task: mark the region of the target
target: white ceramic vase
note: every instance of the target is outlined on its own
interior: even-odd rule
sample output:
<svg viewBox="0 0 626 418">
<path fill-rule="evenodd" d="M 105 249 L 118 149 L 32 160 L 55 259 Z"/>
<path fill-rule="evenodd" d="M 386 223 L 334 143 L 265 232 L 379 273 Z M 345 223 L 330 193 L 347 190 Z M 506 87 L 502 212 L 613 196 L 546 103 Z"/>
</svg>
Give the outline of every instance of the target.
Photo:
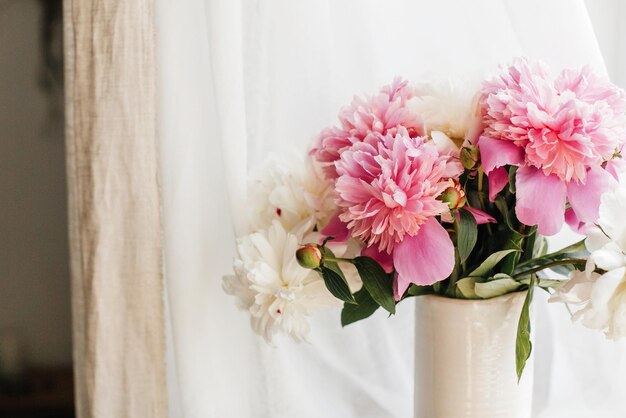
<svg viewBox="0 0 626 418">
<path fill-rule="evenodd" d="M 470 300 L 452 299 L 429 295 L 417 297 L 416 315 L 415 384 L 415 418 L 530 418 L 532 405 L 533 367 L 532 356 L 528 361 L 520 383 L 517 382 L 515 362 L 515 346 L 517 325 L 526 294 L 526 292 L 518 292 L 486 300 Z"/>
</svg>

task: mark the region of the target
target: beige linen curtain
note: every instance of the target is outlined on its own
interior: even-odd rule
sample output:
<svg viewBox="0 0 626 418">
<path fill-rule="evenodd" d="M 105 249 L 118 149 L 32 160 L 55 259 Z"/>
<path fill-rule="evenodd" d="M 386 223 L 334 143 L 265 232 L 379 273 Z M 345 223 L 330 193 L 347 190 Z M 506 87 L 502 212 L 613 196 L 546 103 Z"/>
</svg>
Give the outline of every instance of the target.
<svg viewBox="0 0 626 418">
<path fill-rule="evenodd" d="M 66 0 L 64 5 L 67 125 L 67 161 L 72 282 L 75 373 L 78 417 L 166 417 L 167 411 L 162 266 L 162 248 L 158 176 L 157 172 L 154 27 L 154 0 Z"/>
</svg>

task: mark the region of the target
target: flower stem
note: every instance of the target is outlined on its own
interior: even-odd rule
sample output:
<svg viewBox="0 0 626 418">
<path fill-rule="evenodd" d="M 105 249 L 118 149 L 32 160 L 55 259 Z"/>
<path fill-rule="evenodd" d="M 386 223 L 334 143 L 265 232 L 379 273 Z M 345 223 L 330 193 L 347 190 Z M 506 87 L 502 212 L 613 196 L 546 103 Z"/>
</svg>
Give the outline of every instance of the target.
<svg viewBox="0 0 626 418">
<path fill-rule="evenodd" d="M 324 261 L 335 262 L 335 263 L 342 262 L 348 263 L 352 263 L 355 261 L 352 259 L 342 258 L 324 257 Z"/>
<path fill-rule="evenodd" d="M 484 196 L 483 191 L 484 177 L 484 173 L 482 167 L 479 167 L 477 171 L 478 173 L 477 177 L 478 185 L 478 194 L 480 205 L 480 210 L 487 212 L 487 210 Z M 487 226 L 488 234 L 491 236 L 493 233 L 491 226 L 488 222 L 486 226 Z"/>
<path fill-rule="evenodd" d="M 454 218 L 453 227 L 454 225 L 455 238 L 457 242 L 457 248 L 458 246 L 458 242 L 460 234 L 460 229 L 459 218 L 458 218 L 456 213 L 454 214 Z M 466 261 L 462 261 L 461 264 L 461 268 L 464 273 L 466 270 Z M 458 255 L 456 251 L 455 253 L 455 257 L 459 256 Z"/>
<path fill-rule="evenodd" d="M 527 275 L 536 273 L 545 269 L 561 265 L 585 263 L 587 261 L 584 259 L 575 258 L 577 259 L 569 259 L 559 260 L 540 266 L 521 272 L 513 276 L 513 278 L 518 278 Z"/>
</svg>

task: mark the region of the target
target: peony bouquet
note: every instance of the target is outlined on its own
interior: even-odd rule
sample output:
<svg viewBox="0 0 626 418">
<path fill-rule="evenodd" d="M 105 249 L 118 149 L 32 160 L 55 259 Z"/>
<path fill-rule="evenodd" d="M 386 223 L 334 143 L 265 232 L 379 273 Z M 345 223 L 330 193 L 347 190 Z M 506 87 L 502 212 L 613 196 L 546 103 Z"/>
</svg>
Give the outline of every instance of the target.
<svg viewBox="0 0 626 418">
<path fill-rule="evenodd" d="M 281 160 L 274 156 L 254 174 L 249 189 L 249 234 L 239 239 L 233 275 L 224 277 L 225 292 L 236 296 L 241 307 L 250 312 L 253 329 L 269 341 L 280 331 L 298 340 L 305 339 L 310 327 L 306 318 L 317 310 L 343 306 L 340 323 L 344 326 L 367 317 L 381 308 L 394 315 L 397 303 L 414 296 L 433 294 L 451 298 L 486 299 L 512 292 L 528 291 L 517 329 L 517 372 L 519 377 L 531 350 L 529 308 L 535 286 L 552 292 L 551 300 L 569 303 L 586 326 L 602 330 L 610 337 L 626 336 L 626 223 L 621 219 L 626 208 L 626 190 L 619 186 L 625 164 L 620 153 L 626 139 L 626 93 L 587 68 L 565 71 L 553 76 L 545 66 L 520 57 L 485 81 L 439 79 L 413 84 L 398 78 L 371 97 L 356 99 L 339 113 L 339 125 L 322 130 L 305 158 L 297 153 Z M 545 236 L 557 234 L 565 223 L 587 239 L 556 252 L 548 252 Z"/>
</svg>

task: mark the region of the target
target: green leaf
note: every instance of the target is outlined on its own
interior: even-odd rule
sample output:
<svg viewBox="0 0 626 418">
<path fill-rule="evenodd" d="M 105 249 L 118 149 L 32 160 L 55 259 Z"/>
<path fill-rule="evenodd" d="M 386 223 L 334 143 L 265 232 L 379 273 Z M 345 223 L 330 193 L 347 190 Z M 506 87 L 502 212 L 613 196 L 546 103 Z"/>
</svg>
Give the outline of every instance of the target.
<svg viewBox="0 0 626 418">
<path fill-rule="evenodd" d="M 498 273 L 488 280 L 496 280 L 508 278 L 510 278 L 512 277 L 507 274 L 503 273 Z"/>
<path fill-rule="evenodd" d="M 347 284 L 347 281 L 344 274 L 338 264 L 339 263 L 324 260 L 324 267 L 326 267 L 332 270 L 340 276 Z M 324 259 L 331 258 L 336 258 L 334 253 L 327 247 L 323 247 L 322 250 Z"/>
<path fill-rule="evenodd" d="M 559 288 L 566 284 L 568 280 L 548 279 L 536 279 L 535 284 L 542 288 Z M 531 278 L 526 278 L 519 281 L 520 284 L 530 285 Z"/>
<path fill-rule="evenodd" d="M 553 262 L 570 258 L 576 258 L 585 259 L 589 256 L 589 252 L 585 248 L 584 239 L 580 241 L 553 253 L 546 254 L 518 264 L 516 271 L 524 270 L 545 265 Z"/>
<path fill-rule="evenodd" d="M 460 280 L 456 282 L 456 296 L 460 298 L 471 299 L 477 299 L 478 297 L 475 292 L 476 278 L 472 277 L 468 277 Z"/>
<path fill-rule="evenodd" d="M 474 216 L 466 210 L 460 210 L 459 213 L 460 217 L 457 241 L 460 262 L 464 263 L 472 252 L 477 241 L 477 224 Z"/>
<path fill-rule="evenodd" d="M 524 242 L 524 235 L 520 234 L 515 231 L 511 231 L 509 236 L 502 249 L 507 250 L 513 249 L 514 250 L 520 250 L 512 254 L 506 256 L 501 263 L 499 270 L 508 275 L 512 274 L 517 264 L 522 253 L 522 246 Z"/>
<path fill-rule="evenodd" d="M 537 235 L 532 253 L 532 257 L 530 258 L 537 258 L 545 256 L 547 254 L 548 246 L 547 241 L 545 237 L 540 235 Z"/>
<path fill-rule="evenodd" d="M 501 260 L 509 254 L 520 251 L 516 249 L 509 249 L 496 252 L 490 255 L 486 260 L 481 263 L 482 264 L 468 275 L 471 277 L 485 277 L 489 276 L 489 274 Z"/>
<path fill-rule="evenodd" d="M 378 263 L 369 257 L 361 256 L 353 260 L 354 264 L 357 269 L 363 283 L 364 288 L 368 291 L 372 298 L 377 303 L 390 313 L 395 314 L 395 302 L 393 288 L 393 282 L 390 277 Z"/>
<path fill-rule="evenodd" d="M 521 283 L 509 277 L 507 278 L 502 278 L 481 283 L 476 283 L 474 290 L 477 296 L 484 299 L 491 298 L 510 293 L 519 289 L 522 285 Z"/>
<path fill-rule="evenodd" d="M 423 286 L 419 285 L 411 284 L 407 291 L 407 293 L 411 296 L 420 296 L 424 295 L 431 294 L 433 293 L 433 289 L 432 286 Z"/>
<path fill-rule="evenodd" d="M 509 169 L 509 191 L 512 195 L 516 193 L 516 183 L 515 183 L 517 167 L 512 165 Z"/>
<path fill-rule="evenodd" d="M 513 226 L 511 222 L 509 210 L 505 198 L 501 196 L 498 196 L 495 201 L 494 204 L 503 217 L 506 225 L 510 231 L 517 232 Z"/>
<path fill-rule="evenodd" d="M 521 262 L 533 258 L 535 247 L 535 243 L 537 239 L 542 237 L 538 235 L 536 226 L 531 226 L 524 240 L 520 242 L 520 245 L 523 245 L 523 251 L 519 260 Z M 509 273 L 512 273 L 512 269 Z"/>
<path fill-rule="evenodd" d="M 559 265 L 550 268 L 550 271 L 563 276 L 568 276 L 570 272 L 577 270 L 584 271 L 585 269 L 585 263 L 579 263 L 577 264 Z"/>
<path fill-rule="evenodd" d="M 354 294 L 357 304 L 344 303 L 344 306 L 341 312 L 341 322 L 342 326 L 345 326 L 371 316 L 379 307 L 379 306 L 372 298 L 365 288 L 363 288 Z"/>
<path fill-rule="evenodd" d="M 536 278 L 533 274 L 530 280 L 528 291 L 522 309 L 517 329 L 516 348 L 516 369 L 518 380 L 520 380 L 527 361 L 530 356 L 532 349 L 532 343 L 530 339 L 531 328 L 530 321 L 530 305 L 532 301 L 534 287 Z"/>
<path fill-rule="evenodd" d="M 330 293 L 339 299 L 345 302 L 355 304 L 357 303 L 349 288 L 349 287 L 345 279 L 341 277 L 338 273 L 331 269 L 325 266 L 322 266 L 321 269 L 323 279 L 326 286 Z"/>
</svg>

